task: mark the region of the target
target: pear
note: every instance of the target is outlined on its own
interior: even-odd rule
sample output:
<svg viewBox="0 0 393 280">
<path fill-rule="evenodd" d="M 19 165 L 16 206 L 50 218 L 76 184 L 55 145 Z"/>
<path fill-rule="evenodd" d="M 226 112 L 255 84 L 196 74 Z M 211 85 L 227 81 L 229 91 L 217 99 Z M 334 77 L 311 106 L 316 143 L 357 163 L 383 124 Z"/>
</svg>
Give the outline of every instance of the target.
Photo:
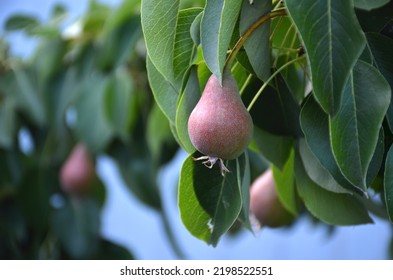
<svg viewBox="0 0 393 280">
<path fill-rule="evenodd" d="M 94 164 L 89 152 L 86 146 L 80 143 L 75 146 L 67 159 L 64 163 L 61 169 L 60 174 L 60 179 L 61 187 L 66 193 L 75 194 L 86 192 L 90 185 L 94 177 L 95 172 L 94 169 Z"/>
<path fill-rule="evenodd" d="M 209 169 L 217 162 L 219 163 L 223 176 L 228 170 L 222 161 L 234 159 L 241 155 L 250 143 L 253 132 L 253 124 L 252 119 L 249 113 L 246 109 L 240 97 L 236 81 L 230 73 L 226 72 L 223 77 L 222 86 L 215 75 L 211 75 L 207 83 L 200 99 L 190 115 L 188 122 L 188 131 L 191 141 L 195 148 L 205 156 L 195 159 L 196 160 L 207 160 L 203 162 Z"/>
<path fill-rule="evenodd" d="M 268 169 L 257 178 L 252 184 L 250 188 L 250 211 L 257 220 L 259 224 L 258 226 L 264 226 L 273 228 L 280 227 L 287 225 L 291 223 L 294 217 L 290 213 L 282 204 L 278 196 L 276 189 L 272 171 L 271 169 Z"/>
</svg>

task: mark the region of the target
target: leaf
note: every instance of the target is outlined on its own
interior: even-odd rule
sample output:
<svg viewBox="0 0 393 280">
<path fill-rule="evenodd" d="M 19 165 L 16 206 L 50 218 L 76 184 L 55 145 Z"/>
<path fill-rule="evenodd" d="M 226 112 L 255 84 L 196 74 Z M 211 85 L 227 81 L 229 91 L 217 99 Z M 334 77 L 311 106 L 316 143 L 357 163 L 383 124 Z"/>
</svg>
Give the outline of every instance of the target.
<svg viewBox="0 0 393 280">
<path fill-rule="evenodd" d="M 179 4 L 180 0 L 142 0 L 141 15 L 142 28 L 146 44 L 147 52 L 152 64 L 154 65 L 158 72 L 168 81 L 172 84 L 174 84 L 175 74 L 173 66 L 174 56 L 174 50 L 178 18 Z"/>
<path fill-rule="evenodd" d="M 245 42 L 244 47 L 254 71 L 260 80 L 266 81 L 270 75 L 270 45 L 269 41 L 270 31 L 270 21 L 269 21 L 258 27 Z M 271 1 L 258 1 L 251 5 L 247 1 L 243 1 L 243 5 L 241 11 L 239 27 L 240 27 L 240 33 L 243 35 L 252 24 L 272 9 L 272 5 Z"/>
<path fill-rule="evenodd" d="M 389 23 L 392 19 L 392 13 L 391 13 L 393 6 L 393 1 L 389 1 L 387 5 L 374 10 L 368 11 L 357 9 L 356 14 L 360 24 L 364 32 L 383 32 L 385 27 L 387 27 Z"/>
<path fill-rule="evenodd" d="M 242 3 L 242 1 L 234 0 L 216 0 L 214 1 L 207 1 L 201 24 L 201 40 L 203 55 L 207 65 L 213 74 L 215 74 L 219 81 L 221 81 L 225 62 L 228 49 L 237 19 L 239 15 Z"/>
<path fill-rule="evenodd" d="M 354 0 L 354 3 L 355 7 L 361 9 L 369 11 L 373 9 L 379 8 L 383 6 L 389 2 L 391 0 L 371 0 L 373 1 L 367 0 Z"/>
<path fill-rule="evenodd" d="M 374 180 L 377 176 L 381 168 L 382 164 L 384 160 L 385 145 L 384 138 L 384 131 L 383 126 L 380 130 L 377 145 L 373 156 L 370 163 L 367 174 L 366 179 L 367 186 L 370 186 L 373 182 Z"/>
<path fill-rule="evenodd" d="M 232 226 L 238 217 L 242 207 L 242 200 L 237 178 L 236 161 L 229 161 L 227 167 L 231 171 L 222 176 L 217 165 L 210 169 L 205 166 L 200 162 L 195 161 L 191 158 L 197 154 L 189 156 L 184 162 L 181 170 L 179 188 L 179 206 L 181 218 L 183 223 L 192 235 L 216 247 L 220 237 Z"/>
<path fill-rule="evenodd" d="M 176 126 L 177 134 L 181 144 L 182 148 L 190 154 L 194 152 L 195 148 L 191 142 L 188 132 L 188 120 L 190 115 L 192 111 L 195 107 L 201 97 L 198 78 L 197 73 L 197 67 L 193 66 L 190 71 L 190 73 L 188 81 L 184 91 L 180 98 L 176 113 Z"/>
<path fill-rule="evenodd" d="M 200 12 L 195 18 L 191 25 L 190 30 L 190 34 L 193 41 L 196 46 L 199 46 L 200 44 L 200 36 L 201 22 L 203 14 L 203 12 Z"/>
<path fill-rule="evenodd" d="M 355 197 L 348 194 L 341 194 L 330 192 L 322 188 L 310 179 L 305 171 L 299 154 L 296 152 L 295 161 L 295 174 L 297 187 L 299 195 L 303 200 L 305 205 L 312 215 L 324 222 L 328 224 L 337 225 L 352 225 L 372 223 L 367 211 L 363 204 Z"/>
<path fill-rule="evenodd" d="M 102 43 L 100 46 L 96 60 L 97 66 L 105 71 L 110 70 L 122 64 L 125 64 L 130 54 L 130 51 L 134 49 L 137 43 L 141 36 L 141 29 L 140 20 L 139 16 L 130 16 L 124 20 L 113 27 L 113 30 L 109 30 L 105 37 L 102 39 Z"/>
<path fill-rule="evenodd" d="M 393 87 L 393 54 L 391 50 L 393 49 L 393 39 L 380 34 L 374 33 L 367 34 L 367 39 L 369 47 L 373 60 L 376 65 L 378 69 L 387 81 L 392 89 Z M 393 103 L 391 98 L 389 107 L 386 115 L 389 126 L 391 131 L 393 131 Z"/>
<path fill-rule="evenodd" d="M 328 116 L 317 103 L 311 94 L 306 100 L 301 110 L 300 119 L 302 129 L 305 135 L 305 139 L 309 148 L 318 159 L 321 164 L 342 187 L 352 192 L 356 192 L 359 194 L 364 194 L 364 191 L 360 187 L 352 185 L 343 175 L 340 170 L 333 154 L 330 142 L 329 121 Z"/>
<path fill-rule="evenodd" d="M 164 145 L 168 138 L 173 140 L 168 120 L 165 117 L 162 112 L 157 105 L 154 105 L 150 112 L 147 124 L 146 141 L 153 158 L 159 158 L 160 154 L 164 148 Z"/>
<path fill-rule="evenodd" d="M 74 197 L 69 199 L 62 198 L 62 205 L 58 208 L 54 209 L 50 220 L 52 229 L 56 235 L 58 237 L 63 248 L 69 255 L 72 259 L 90 259 L 97 253 L 99 244 L 100 222 L 100 213 L 98 205 L 92 200 L 87 197 L 79 198 Z"/>
<path fill-rule="evenodd" d="M 295 216 L 298 215 L 299 209 L 297 201 L 297 197 L 295 185 L 294 166 L 294 162 L 295 156 L 294 149 L 290 149 L 290 155 L 283 169 L 281 170 L 277 168 L 277 167 L 273 165 L 272 170 L 276 188 L 279 199 L 282 204 L 289 212 Z"/>
<path fill-rule="evenodd" d="M 36 84 L 31 72 L 31 69 L 15 69 L 14 74 L 15 74 L 16 90 L 16 102 L 17 106 L 26 111 L 29 116 L 39 125 L 43 125 L 46 121 L 46 113 L 44 109 L 43 102 Z"/>
<path fill-rule="evenodd" d="M 124 247 L 110 241 L 109 240 L 101 239 L 100 241 L 99 248 L 99 252 L 98 257 L 94 258 L 96 259 L 105 260 L 131 260 L 135 259 L 134 257 L 129 250 Z"/>
<path fill-rule="evenodd" d="M 190 8 L 192 9 L 181 10 L 178 15 L 178 22 L 176 32 L 176 36 L 174 46 L 174 58 L 173 63 L 175 79 L 176 80 L 182 79 L 184 74 L 187 70 L 191 64 L 193 59 L 196 52 L 196 47 L 192 38 L 190 31 L 192 24 L 197 16 L 204 10 L 200 8 Z"/>
<path fill-rule="evenodd" d="M 7 31 L 13 31 L 17 30 L 30 29 L 39 25 L 38 21 L 35 17 L 27 15 L 19 14 L 14 14 L 13 16 L 9 17 L 6 21 L 4 25 L 4 29 Z"/>
<path fill-rule="evenodd" d="M 84 85 L 82 86 L 80 95 L 75 106 L 77 114 L 76 132 L 80 140 L 86 144 L 93 153 L 97 153 L 103 150 L 113 137 L 114 131 L 105 116 L 104 106 L 105 88 L 107 80 L 100 77 L 95 77 L 85 81 Z"/>
<path fill-rule="evenodd" d="M 149 82 L 156 102 L 171 123 L 176 123 L 176 107 L 178 96 L 178 91 L 174 89 L 171 85 L 165 78 L 156 68 L 151 61 L 149 57 L 147 59 L 147 69 Z"/>
<path fill-rule="evenodd" d="M 286 162 L 290 154 L 293 142 L 293 139 L 289 137 L 279 136 L 271 134 L 261 129 L 254 125 L 254 132 L 253 139 L 256 145 L 261 153 L 265 158 L 271 162 L 281 170 L 283 169 Z"/>
<path fill-rule="evenodd" d="M 8 97 L 5 98 L 5 100 L 1 100 L 4 97 L 0 96 L 0 144 L 0 148 L 6 148 L 6 149 L 10 148 L 13 144 L 14 137 L 16 132 L 16 125 L 15 106 L 15 102 Z"/>
<path fill-rule="evenodd" d="M 389 105 L 391 97 L 391 93 L 390 86 L 379 72 L 372 65 L 359 61 L 354 68 L 353 73 L 350 77 L 345 88 L 341 107 L 336 116 L 330 119 L 331 144 L 334 156 L 339 167 L 344 176 L 353 184 L 361 188 L 365 193 L 367 189 L 366 177 L 368 168 L 376 147 L 379 133 L 384 117 Z"/>
<path fill-rule="evenodd" d="M 303 165 L 308 176 L 317 184 L 328 191 L 336 193 L 351 193 L 346 189 L 341 186 L 333 177 L 325 167 L 320 163 L 318 159 L 309 148 L 304 139 L 299 139 L 299 151 L 301 159 L 302 159 Z"/>
<path fill-rule="evenodd" d="M 298 30 L 304 44 L 311 69 L 313 87 L 316 98 L 325 112 L 334 115 L 340 107 L 340 103 L 344 88 L 351 71 L 361 53 L 365 45 L 365 38 L 357 21 L 351 1 L 331 0 L 323 0 L 319 1 L 309 0 L 305 0 L 300 2 L 295 0 L 286 0 L 286 4 L 288 11 Z"/>
<path fill-rule="evenodd" d="M 104 103 L 103 101 L 105 117 L 109 124 L 117 135 L 126 142 L 127 140 L 133 124 L 135 124 L 137 116 L 137 101 L 134 93 L 130 75 L 125 68 L 118 68 L 114 73 L 114 74 L 109 77 L 105 87 L 104 97 Z"/>
<path fill-rule="evenodd" d="M 385 202 L 389 218 L 392 223 L 393 221 L 393 144 L 389 149 L 388 153 L 387 154 L 385 166 L 384 181 L 384 194 Z"/>
<path fill-rule="evenodd" d="M 251 230 L 251 226 L 249 216 L 250 194 L 249 190 L 251 182 L 250 165 L 249 156 L 246 150 L 241 156 L 236 159 L 237 177 L 238 181 L 238 185 L 240 189 L 242 203 L 242 207 L 239 215 L 239 219 L 247 229 Z"/>
<path fill-rule="evenodd" d="M 275 82 L 275 88 L 270 87 L 266 87 L 263 92 L 254 104 L 250 111 L 254 124 L 260 128 L 274 135 L 300 137 L 302 134 L 299 121 L 300 107 L 296 100 L 287 87 L 283 79 L 280 75 Z M 262 85 L 259 81 L 251 81 L 249 85 L 245 90 L 242 98 L 245 104 L 249 104 L 257 91 L 259 90 Z"/>
</svg>

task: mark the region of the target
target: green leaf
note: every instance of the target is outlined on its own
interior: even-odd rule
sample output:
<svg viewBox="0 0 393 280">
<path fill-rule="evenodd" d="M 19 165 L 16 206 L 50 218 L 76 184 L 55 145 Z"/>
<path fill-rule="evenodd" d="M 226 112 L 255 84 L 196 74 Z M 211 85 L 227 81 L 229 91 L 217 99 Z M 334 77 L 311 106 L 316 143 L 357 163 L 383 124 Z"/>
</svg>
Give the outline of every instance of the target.
<svg viewBox="0 0 393 280">
<path fill-rule="evenodd" d="M 280 74 L 274 82 L 275 88 L 269 86 L 265 88 L 263 92 L 254 104 L 250 111 L 254 124 L 260 128 L 272 134 L 283 136 L 292 136 L 297 137 L 302 136 L 302 133 L 299 121 L 300 107 L 298 103 L 288 88 Z M 259 90 L 262 84 L 254 80 L 249 83 L 242 96 L 245 104 L 249 104 L 257 91 Z"/>
<path fill-rule="evenodd" d="M 309 177 L 317 184 L 323 188 L 331 192 L 340 193 L 351 193 L 346 189 L 341 186 L 333 177 L 329 172 L 320 162 L 310 149 L 306 143 L 304 139 L 299 139 L 299 152 L 306 172 Z"/>
<path fill-rule="evenodd" d="M 129 250 L 124 247 L 110 241 L 108 240 L 102 239 L 100 240 L 99 249 L 99 253 L 97 257 L 94 259 L 107 260 L 131 260 L 135 259 L 134 257 Z"/>
<path fill-rule="evenodd" d="M 344 176 L 353 184 L 361 188 L 366 192 L 367 188 L 366 176 L 368 168 L 374 153 L 377 143 L 380 129 L 391 98 L 391 92 L 390 87 L 379 71 L 369 64 L 359 61 L 354 68 L 353 73 L 350 77 L 345 88 L 341 107 L 336 116 L 330 119 L 331 144 L 334 156 L 339 167 Z"/>
<path fill-rule="evenodd" d="M 169 121 L 165 117 L 162 112 L 157 105 L 154 105 L 150 112 L 148 119 L 147 126 L 146 139 L 148 146 L 153 158 L 158 158 L 164 148 L 164 145 L 168 138 L 173 140 L 171 131 L 169 125 Z"/>
<path fill-rule="evenodd" d="M 283 169 L 281 170 L 277 168 L 277 167 L 273 165 L 272 169 L 275 182 L 276 190 L 280 201 L 283 205 L 289 212 L 295 216 L 299 213 L 295 184 L 294 167 L 294 162 L 295 156 L 294 149 L 290 149 L 290 155 Z"/>
<path fill-rule="evenodd" d="M 226 56 L 233 32 L 241 9 L 242 1 L 234 0 L 216 0 L 214 1 L 207 1 L 201 24 L 201 40 L 203 55 L 208 66 L 212 73 L 215 74 L 220 82 L 222 79 L 222 75 L 226 58 Z"/>
<path fill-rule="evenodd" d="M 392 89 L 393 87 L 393 54 L 391 50 L 393 49 L 393 39 L 380 34 L 374 33 L 367 34 L 367 39 L 369 47 L 373 60 L 376 65 L 378 69 L 387 81 Z M 393 131 L 393 103 L 392 98 L 391 100 L 386 117 L 391 131 Z"/>
<path fill-rule="evenodd" d="M 197 73 L 197 67 L 193 66 L 190 71 L 190 73 L 188 81 L 184 91 L 180 98 L 179 103 L 177 107 L 176 118 L 176 125 L 177 135 L 180 141 L 182 148 L 190 154 L 194 152 L 195 148 L 191 142 L 188 132 L 188 120 L 190 115 L 192 111 L 195 107 L 201 97 L 198 78 Z"/>
<path fill-rule="evenodd" d="M 47 40 L 39 46 L 33 57 L 34 71 L 40 86 L 44 88 L 51 78 L 52 78 L 61 71 L 64 66 L 63 62 L 64 56 L 66 52 L 66 45 L 64 41 L 58 37 L 53 39 Z"/>
<path fill-rule="evenodd" d="M 159 195 L 159 191 L 156 184 L 156 175 L 154 172 L 151 160 L 146 157 L 141 159 L 132 159 L 130 154 L 130 158 L 129 162 L 122 164 L 118 164 L 119 170 L 122 177 L 126 183 L 129 190 L 141 201 L 147 205 L 157 210 L 161 209 L 161 204 Z"/>
<path fill-rule="evenodd" d="M 371 10 L 372 11 L 367 11 L 359 9 L 356 10 L 356 14 L 360 24 L 364 32 L 381 32 L 388 26 L 391 21 L 392 17 L 393 1 L 388 1 L 390 2 L 386 5 L 377 9 Z"/>
<path fill-rule="evenodd" d="M 393 144 L 389 149 L 388 153 L 387 154 L 385 166 L 384 181 L 384 192 L 385 202 L 387 209 L 388 215 L 391 222 L 393 222 Z"/>
<path fill-rule="evenodd" d="M 130 55 L 130 51 L 134 49 L 136 44 L 141 36 L 141 27 L 140 20 L 139 16 L 129 16 L 129 18 L 123 19 L 123 22 L 121 22 L 111 30 L 105 36 L 102 40 L 102 45 L 99 46 L 98 54 L 96 60 L 97 66 L 105 71 L 107 71 L 120 65 L 125 63 Z"/>
<path fill-rule="evenodd" d="M 203 14 L 203 12 L 200 12 L 195 18 L 191 25 L 190 30 L 190 34 L 193 41 L 196 46 L 199 46 L 200 44 L 200 36 L 201 22 Z"/>
<path fill-rule="evenodd" d="M 39 125 L 43 125 L 46 121 L 46 112 L 44 109 L 42 98 L 39 91 L 31 69 L 19 69 L 19 68 L 14 71 L 15 75 L 16 89 L 16 102 L 17 106 L 26 111 L 29 116 Z"/>
<path fill-rule="evenodd" d="M 4 25 L 4 29 L 7 31 L 11 31 L 27 29 L 35 27 L 39 25 L 39 24 L 38 20 L 34 17 L 32 16 L 19 14 L 15 14 L 7 19 Z"/>
<path fill-rule="evenodd" d="M 59 239 L 63 248 L 72 259 L 91 259 L 97 253 L 99 244 L 100 222 L 100 211 L 96 202 L 86 197 L 74 197 L 69 199 L 61 198 L 63 204 L 58 208 L 53 210 L 52 216 L 50 220 L 52 229 L 53 231 Z"/>
<path fill-rule="evenodd" d="M 304 133 L 307 144 L 310 149 L 318 159 L 321 164 L 332 176 L 340 185 L 351 192 L 355 191 L 360 194 L 364 194 L 364 191 L 360 187 L 352 185 L 343 175 L 340 170 L 333 154 L 330 142 L 329 121 L 328 116 L 314 99 L 313 95 L 310 95 L 305 102 L 301 110 L 300 119 L 302 129 Z"/>
<path fill-rule="evenodd" d="M 303 200 L 305 205 L 312 215 L 325 223 L 335 225 L 355 225 L 359 224 L 372 223 L 367 211 L 363 204 L 354 196 L 347 194 L 340 194 L 331 192 L 324 189 L 315 183 L 308 177 L 301 160 L 300 155 L 296 152 L 295 161 L 295 174 L 297 187 L 299 195 Z"/>
<path fill-rule="evenodd" d="M 148 56 L 147 61 L 147 69 L 149 82 L 156 102 L 160 108 L 172 124 L 176 122 L 176 108 L 178 96 L 179 94 L 165 78 L 156 68 Z"/>
<path fill-rule="evenodd" d="M 173 60 L 175 80 L 181 79 L 191 64 L 196 52 L 196 47 L 192 38 L 190 31 L 192 24 L 197 16 L 204 10 L 200 8 L 190 8 L 192 9 L 181 10 L 178 15 L 178 22 L 176 31 L 176 35 L 174 49 L 174 60 Z"/>
<path fill-rule="evenodd" d="M 293 144 L 293 139 L 290 137 L 279 136 L 271 134 L 261 129 L 254 125 L 254 132 L 253 139 L 255 143 L 259 150 L 265 158 L 271 162 L 280 169 L 282 170 L 290 154 L 291 149 Z"/>
<path fill-rule="evenodd" d="M 244 45 L 244 48 L 248 56 L 253 69 L 256 74 L 261 80 L 266 81 L 270 75 L 270 43 L 269 39 L 270 33 L 270 20 L 256 29 L 246 41 Z M 257 1 L 251 5 L 247 1 L 243 1 L 243 5 L 241 11 L 239 27 L 241 34 L 244 34 L 249 27 L 256 21 L 272 9 L 272 1 Z"/>
<path fill-rule="evenodd" d="M 5 100 L 1 100 L 4 97 L 0 96 L 0 147 L 3 148 L 10 148 L 13 144 L 14 137 L 16 132 L 16 125 L 15 106 L 15 102 L 11 99 L 9 97 L 5 97 Z"/>
<path fill-rule="evenodd" d="M 130 75 L 125 68 L 118 68 L 113 75 L 108 78 L 104 95 L 104 111 L 106 119 L 114 131 L 123 141 L 127 141 L 128 137 L 133 125 L 135 123 L 137 116 L 137 101 L 134 93 Z"/>
<path fill-rule="evenodd" d="M 240 189 L 242 203 L 242 207 L 239 215 L 239 219 L 247 229 L 251 230 L 251 226 L 249 216 L 250 194 L 249 190 L 251 182 L 250 165 L 249 157 L 247 151 L 240 156 L 236 159 L 237 177 L 238 181 L 238 185 Z"/>
<path fill-rule="evenodd" d="M 151 62 L 162 76 L 171 83 L 173 84 L 175 79 L 175 73 L 173 68 L 175 40 L 178 21 L 179 0 L 143 0 L 141 10 L 141 19 L 143 32 L 146 44 L 147 52 Z"/>
<path fill-rule="evenodd" d="M 103 150 L 113 137 L 114 131 L 106 118 L 104 109 L 105 91 L 107 80 L 102 77 L 97 77 L 86 80 L 81 89 L 81 93 L 75 105 L 76 111 L 77 113 L 76 132 L 80 140 L 86 144 L 92 152 L 96 153 Z"/>
<path fill-rule="evenodd" d="M 286 0 L 286 5 L 290 15 L 300 33 L 309 61 L 311 67 L 312 83 L 316 98 L 325 112 L 334 115 L 340 107 L 341 98 L 347 80 L 353 67 L 363 50 L 365 43 L 365 38 L 357 21 L 354 11 L 352 1 L 330 0 L 323 0 L 319 1 L 309 0 L 305 0 L 300 2 L 295 0 Z"/>
<path fill-rule="evenodd" d="M 367 186 L 370 186 L 374 180 L 377 176 L 381 168 L 384 158 L 385 146 L 384 138 L 384 133 L 383 126 L 380 130 L 379 136 L 375 151 L 370 163 L 367 174 L 366 180 Z"/>
<path fill-rule="evenodd" d="M 216 247 L 220 237 L 232 226 L 238 217 L 242 207 L 242 201 L 240 189 L 238 185 L 236 166 L 236 161 L 229 161 L 227 167 L 231 171 L 222 176 L 217 165 L 210 169 L 205 166 L 199 161 L 194 161 L 192 157 L 199 156 L 195 154 L 189 156 L 183 164 L 181 171 L 179 187 L 179 206 L 181 218 L 183 223 L 192 235 Z"/>
<path fill-rule="evenodd" d="M 367 11 L 381 7 L 388 3 L 391 0 L 354 0 L 354 4 L 356 8 L 362 9 L 365 10 L 369 10 Z"/>
</svg>

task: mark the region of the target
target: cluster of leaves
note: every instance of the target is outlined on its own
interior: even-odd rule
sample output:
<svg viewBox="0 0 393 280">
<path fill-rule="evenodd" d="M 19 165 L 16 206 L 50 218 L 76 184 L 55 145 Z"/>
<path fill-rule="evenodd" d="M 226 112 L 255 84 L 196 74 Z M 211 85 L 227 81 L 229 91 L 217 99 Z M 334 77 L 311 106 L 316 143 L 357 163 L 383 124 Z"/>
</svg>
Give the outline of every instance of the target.
<svg viewBox="0 0 393 280">
<path fill-rule="evenodd" d="M 196 7 L 183 9 L 181 0 L 143 0 L 141 11 L 142 27 L 146 44 L 148 77 L 156 102 L 169 121 L 173 134 L 180 146 L 190 154 L 182 166 L 179 187 L 179 205 L 183 223 L 192 234 L 210 244 L 216 245 L 223 234 L 239 219 L 249 229 L 249 186 L 262 159 L 267 159 L 272 166 L 279 198 L 288 211 L 297 216 L 306 211 L 324 223 L 332 225 L 351 225 L 371 223 L 370 212 L 392 221 L 393 217 L 393 152 L 391 148 L 393 127 L 393 105 L 391 101 L 393 82 L 393 28 L 392 0 L 373 1 L 308 0 L 264 1 L 207 0 L 203 7 L 199 1 L 193 1 Z M 227 163 L 231 172 L 222 177 L 218 169 L 209 170 L 191 158 L 196 152 L 188 137 L 187 122 L 190 113 L 198 101 L 207 79 L 212 73 L 221 79 L 225 67 L 230 67 L 238 83 L 243 101 L 251 114 L 254 122 L 254 136 L 248 150 L 237 159 Z M 227 65 L 236 56 L 234 64 Z"/>
<path fill-rule="evenodd" d="M 62 190 L 59 179 L 59 171 L 71 150 L 77 143 L 83 143 L 95 158 L 104 154 L 111 156 L 118 166 L 123 179 L 132 193 L 142 201 L 158 211 L 162 210 L 160 194 L 156 181 L 158 169 L 173 156 L 178 147 L 170 132 L 169 123 L 152 100 L 147 80 L 144 48 L 140 20 L 140 1 L 129 0 L 122 3 L 116 10 L 92 0 L 85 15 L 68 29 L 61 31 L 63 23 L 67 16 L 66 8 L 59 5 L 54 7 L 49 23 L 43 23 L 29 15 L 14 15 L 7 20 L 4 27 L 6 32 L 22 32 L 37 39 L 38 47 L 28 62 L 9 55 L 5 42 L 1 45 L 0 66 L 0 258 L 10 259 L 51 258 L 93 259 L 98 258 L 131 259 L 132 255 L 125 249 L 101 237 L 100 215 L 105 199 L 105 187 L 97 176 L 86 194 L 77 196 L 67 194 Z"/>
</svg>

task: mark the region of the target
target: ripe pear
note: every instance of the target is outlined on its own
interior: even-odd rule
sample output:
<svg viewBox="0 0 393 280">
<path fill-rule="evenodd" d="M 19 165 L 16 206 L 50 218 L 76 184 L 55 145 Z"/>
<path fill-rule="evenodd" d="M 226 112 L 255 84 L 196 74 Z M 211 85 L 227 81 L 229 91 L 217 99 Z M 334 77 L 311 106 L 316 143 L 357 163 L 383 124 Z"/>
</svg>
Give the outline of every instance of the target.
<svg viewBox="0 0 393 280">
<path fill-rule="evenodd" d="M 203 163 L 211 169 L 215 162 L 219 161 L 222 171 L 228 171 L 221 160 L 229 160 L 234 159 L 241 155 L 250 143 L 253 132 L 253 124 L 252 119 L 249 113 L 246 109 L 241 99 L 236 81 L 230 73 L 226 72 L 223 77 L 222 86 L 215 75 L 211 75 L 206 85 L 202 95 L 199 101 L 193 110 L 188 121 L 188 130 L 191 141 L 195 148 L 205 156 L 197 159 L 208 159 Z"/>
<path fill-rule="evenodd" d="M 66 193 L 75 194 L 79 194 L 85 192 L 89 187 L 94 177 L 94 165 L 89 152 L 86 147 L 82 144 L 77 144 L 73 149 L 71 153 L 63 165 L 60 172 L 60 179 L 61 187 Z"/>
<path fill-rule="evenodd" d="M 273 170 L 269 169 L 261 174 L 252 184 L 250 188 L 250 210 L 260 224 L 262 226 L 273 227 L 271 228 L 287 225 L 293 220 L 293 216 L 286 210 L 282 204 L 279 199 L 275 188 L 275 184 L 272 171 Z"/>
</svg>

